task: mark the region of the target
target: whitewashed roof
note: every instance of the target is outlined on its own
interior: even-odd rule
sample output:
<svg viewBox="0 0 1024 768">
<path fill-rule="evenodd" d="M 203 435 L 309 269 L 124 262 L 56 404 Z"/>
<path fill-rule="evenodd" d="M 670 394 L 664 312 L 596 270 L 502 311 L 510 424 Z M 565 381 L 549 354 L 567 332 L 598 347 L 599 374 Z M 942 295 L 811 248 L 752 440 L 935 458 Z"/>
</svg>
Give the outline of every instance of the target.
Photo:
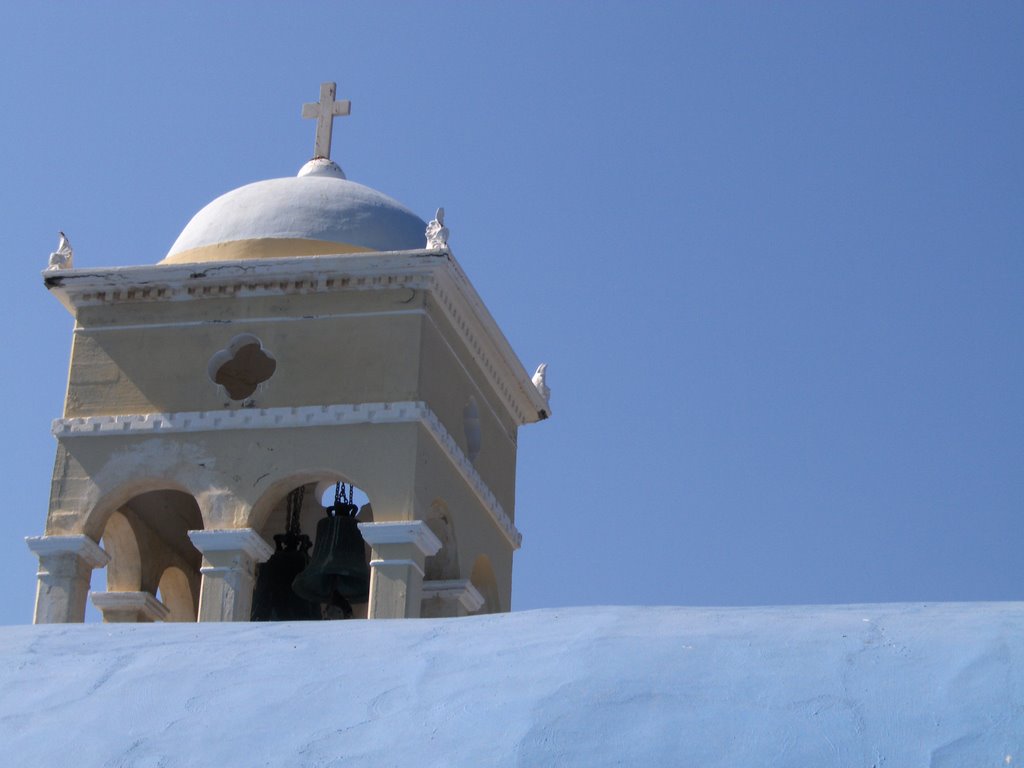
<svg viewBox="0 0 1024 768">
<path fill-rule="evenodd" d="M 751 608 L 598 608 L 556 609 L 448 620 L 8 627 L 0 629 L 0 717 L 5 724 L 4 763 L 13 766 L 199 766 L 548 766 L 698 766 L 705 768 L 765 766 L 798 768 L 1012 766 L 1024 763 L 1024 603 Z"/>
</svg>

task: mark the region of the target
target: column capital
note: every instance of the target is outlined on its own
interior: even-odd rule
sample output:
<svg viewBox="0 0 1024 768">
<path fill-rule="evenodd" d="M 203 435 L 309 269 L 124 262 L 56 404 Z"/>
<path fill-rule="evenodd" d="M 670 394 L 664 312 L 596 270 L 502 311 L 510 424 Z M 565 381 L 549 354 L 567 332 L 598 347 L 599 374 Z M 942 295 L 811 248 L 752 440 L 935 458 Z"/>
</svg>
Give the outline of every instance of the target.
<svg viewBox="0 0 1024 768">
<path fill-rule="evenodd" d="M 458 601 L 467 612 L 471 613 L 480 609 L 486 601 L 470 580 L 437 580 L 424 582 L 422 596 L 424 601 L 436 598 L 446 601 Z"/>
<path fill-rule="evenodd" d="M 238 529 L 204 530 L 196 530 L 188 531 L 188 535 L 193 544 L 204 556 L 211 553 L 226 552 L 242 552 L 257 562 L 264 562 L 273 554 L 274 550 L 253 528 L 240 528 Z"/>
<path fill-rule="evenodd" d="M 380 545 L 413 544 L 425 556 L 433 556 L 440 550 L 442 543 L 430 529 L 424 521 L 411 521 L 382 522 L 372 523 L 360 523 L 358 527 L 365 541 L 375 549 Z"/>
<path fill-rule="evenodd" d="M 24 538 L 28 548 L 41 559 L 61 555 L 75 555 L 91 568 L 102 568 L 109 562 L 110 556 L 91 538 L 83 534 L 75 535 L 49 535 L 29 537 Z"/>
<path fill-rule="evenodd" d="M 96 608 L 102 612 L 106 621 L 164 621 L 169 613 L 169 609 L 148 592 L 143 591 L 113 592 L 91 592 L 91 599 Z"/>
</svg>

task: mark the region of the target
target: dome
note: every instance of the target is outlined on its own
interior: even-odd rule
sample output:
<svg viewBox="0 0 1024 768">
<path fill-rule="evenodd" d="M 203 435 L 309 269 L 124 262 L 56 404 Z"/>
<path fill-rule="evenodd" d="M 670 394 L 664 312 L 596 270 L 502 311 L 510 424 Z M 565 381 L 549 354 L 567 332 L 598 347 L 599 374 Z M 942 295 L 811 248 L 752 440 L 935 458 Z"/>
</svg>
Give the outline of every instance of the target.
<svg viewBox="0 0 1024 768">
<path fill-rule="evenodd" d="M 161 263 L 183 263 L 276 257 L 418 249 L 425 247 L 425 222 L 395 200 L 377 191 L 346 179 L 340 168 L 330 160 L 319 158 L 307 163 L 295 177 L 266 180 L 242 186 L 215 199 L 198 212 L 185 227 Z"/>
</svg>

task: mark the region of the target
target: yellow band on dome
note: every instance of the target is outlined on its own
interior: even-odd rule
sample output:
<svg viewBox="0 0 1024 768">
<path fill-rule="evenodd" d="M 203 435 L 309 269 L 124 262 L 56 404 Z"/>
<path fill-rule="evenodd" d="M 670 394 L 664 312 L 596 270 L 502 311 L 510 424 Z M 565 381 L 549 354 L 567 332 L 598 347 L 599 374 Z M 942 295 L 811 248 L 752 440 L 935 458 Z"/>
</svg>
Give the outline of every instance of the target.
<svg viewBox="0 0 1024 768">
<path fill-rule="evenodd" d="M 175 253 L 164 258 L 160 263 L 165 264 L 174 264 L 273 258 L 372 252 L 370 248 L 344 243 L 296 238 L 264 238 L 231 241 L 202 246 Z"/>
</svg>

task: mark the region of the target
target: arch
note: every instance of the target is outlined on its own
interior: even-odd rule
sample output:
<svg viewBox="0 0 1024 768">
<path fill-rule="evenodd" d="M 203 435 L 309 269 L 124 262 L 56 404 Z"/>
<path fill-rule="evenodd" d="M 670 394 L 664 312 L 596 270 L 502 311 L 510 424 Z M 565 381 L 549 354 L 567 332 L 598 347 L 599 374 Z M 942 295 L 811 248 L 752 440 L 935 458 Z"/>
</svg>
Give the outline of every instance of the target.
<svg viewBox="0 0 1024 768">
<path fill-rule="evenodd" d="M 281 504 L 283 499 L 293 490 L 299 487 L 308 487 L 308 496 L 319 502 L 318 488 L 326 484 L 334 485 L 339 482 L 349 483 L 359 489 L 372 500 L 373 496 L 368 489 L 350 476 L 335 469 L 322 468 L 320 469 L 307 469 L 290 472 L 272 481 L 262 493 L 249 510 L 248 526 L 258 531 L 263 530 L 267 525 L 272 512 Z"/>
<path fill-rule="evenodd" d="M 435 555 L 425 558 L 425 579 L 429 581 L 458 579 L 460 575 L 458 548 L 451 514 L 447 506 L 441 499 L 434 501 L 424 521 L 437 538 L 441 541 L 442 546 Z"/>
<path fill-rule="evenodd" d="M 474 615 L 496 613 L 501 611 L 497 585 L 492 565 L 489 558 L 481 553 L 474 562 L 470 578 L 473 585 L 484 598 L 484 604 Z"/>
<path fill-rule="evenodd" d="M 196 498 L 184 491 L 163 488 L 144 491 L 124 500 L 115 510 L 109 512 L 101 537 L 110 559 L 106 567 L 107 592 L 147 592 L 155 597 L 158 591 L 165 600 L 170 599 L 173 621 L 195 621 L 201 575 L 202 554 L 192 545 L 188 531 L 204 528 L 203 518 Z M 123 494 L 109 496 L 105 501 L 119 500 Z"/>
<path fill-rule="evenodd" d="M 163 572 L 159 580 L 158 588 L 162 602 L 170 610 L 165 622 L 195 622 L 197 618 L 196 586 L 185 572 L 177 566 L 169 566 Z"/>
<path fill-rule="evenodd" d="M 194 490 L 177 481 L 166 478 L 150 477 L 126 482 L 99 496 L 94 504 L 82 517 L 82 532 L 98 542 L 102 537 L 110 517 L 131 500 L 144 494 L 159 491 L 173 491 L 195 497 Z"/>
</svg>

